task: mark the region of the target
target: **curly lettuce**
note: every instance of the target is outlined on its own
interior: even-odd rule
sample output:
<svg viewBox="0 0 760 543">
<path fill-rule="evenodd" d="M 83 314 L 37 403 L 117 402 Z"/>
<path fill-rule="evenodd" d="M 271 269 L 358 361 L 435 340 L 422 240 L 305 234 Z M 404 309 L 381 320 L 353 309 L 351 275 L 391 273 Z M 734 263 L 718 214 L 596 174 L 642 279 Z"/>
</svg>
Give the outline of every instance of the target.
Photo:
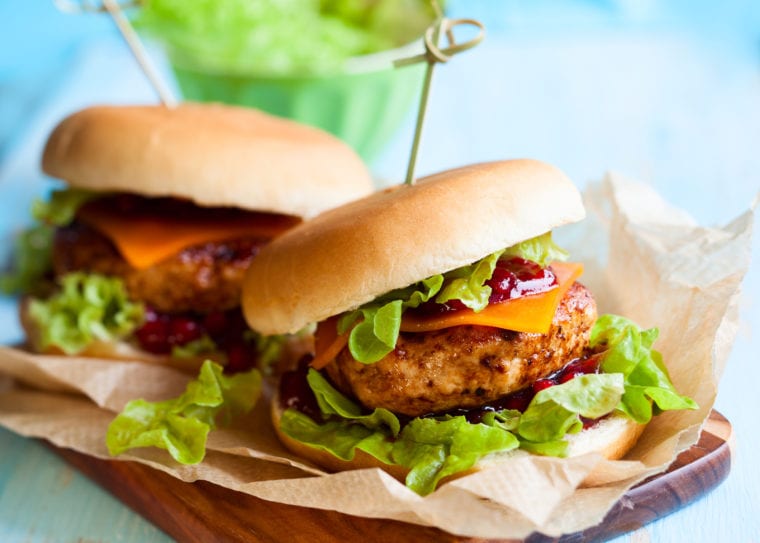
<svg viewBox="0 0 760 543">
<path fill-rule="evenodd" d="M 81 189 L 64 189 L 51 192 L 48 200 L 36 200 L 32 206 L 32 215 L 37 223 L 18 234 L 11 258 L 11 263 L 8 271 L 0 275 L 0 292 L 8 294 L 38 294 L 44 290 L 46 279 L 52 267 L 51 252 L 55 227 L 68 225 L 74 218 L 80 206 L 99 195 L 98 193 Z"/>
<path fill-rule="evenodd" d="M 507 410 L 485 413 L 480 423 L 469 423 L 464 416 L 446 415 L 414 419 L 403 427 L 396 415 L 385 409 L 376 409 L 369 413 L 334 388 L 316 370 L 310 370 L 307 380 L 321 410 L 323 422 L 317 422 L 295 409 L 286 409 L 280 421 L 280 429 L 290 437 L 346 460 L 352 460 L 358 449 L 386 464 L 405 466 L 409 471 L 405 485 L 422 495 L 432 492 L 443 478 L 467 471 L 488 455 L 520 449 L 536 454 L 562 457 L 568 454 L 567 435 L 583 430 L 583 418 L 596 419 L 618 411 L 641 423 L 648 422 L 654 405 L 657 411 L 697 408 L 695 401 L 677 393 L 662 363 L 661 355 L 651 347 L 657 335 L 656 329 L 642 330 L 630 320 L 612 315 L 602 315 L 592 329 L 592 345 L 597 349 L 605 349 L 600 366 L 601 373 L 582 375 L 563 383 L 538 391 L 525 411 Z"/>
<path fill-rule="evenodd" d="M 641 330 L 635 323 L 624 317 L 609 314 L 600 316 L 591 331 L 590 344 L 591 349 L 606 349 L 606 353 L 601 363 L 601 371 L 608 373 L 621 373 L 625 380 L 625 391 L 618 409 L 639 423 L 647 423 L 654 414 L 667 410 L 696 409 L 697 405 L 693 400 L 678 393 L 672 383 L 661 354 L 652 347 L 659 334 L 656 328 Z"/>
<path fill-rule="evenodd" d="M 44 281 L 52 267 L 51 253 L 54 229 L 47 224 L 39 224 L 20 232 L 16 238 L 11 257 L 12 264 L 9 271 L 0 275 L 0 292 L 7 294 L 31 293 L 36 294 L 44 289 Z"/>
<path fill-rule="evenodd" d="M 36 200 L 32 206 L 32 215 L 38 222 L 54 226 L 64 226 L 71 223 L 75 217 L 77 211 L 82 205 L 95 198 L 102 196 L 104 194 L 83 189 L 68 188 L 66 189 L 52 191 L 47 200 Z"/>
<path fill-rule="evenodd" d="M 34 298 L 30 300 L 28 311 L 30 317 L 38 327 L 39 335 L 36 339 L 38 349 L 44 350 L 50 347 L 57 347 L 67 354 L 75 354 L 80 352 L 95 340 L 106 341 L 119 340 L 129 335 L 141 325 L 144 319 L 144 305 L 129 300 L 123 281 L 118 278 L 78 272 L 65 275 L 59 279 L 60 288 L 55 294 L 44 300 Z"/>
<path fill-rule="evenodd" d="M 408 287 L 392 291 L 361 307 L 342 316 L 338 323 L 338 333 L 344 333 L 351 328 L 348 345 L 352 355 L 357 361 L 367 364 L 379 361 L 394 349 L 398 338 L 402 316 L 405 309 L 418 307 L 421 303 L 434 299 L 436 303 L 442 304 L 457 299 L 473 311 L 480 311 L 487 307 L 492 288 L 486 284 L 490 280 L 500 257 L 504 254 L 520 257 L 537 262 L 543 267 L 552 261 L 566 259 L 568 253 L 560 248 L 552 241 L 551 232 L 547 233 L 498 252 L 493 253 L 474 263 L 445 273 L 432 276 Z"/>
<path fill-rule="evenodd" d="M 176 461 L 183 464 L 198 464 L 205 456 L 208 433 L 215 428 L 218 422 L 228 424 L 232 418 L 250 411 L 260 396 L 262 379 L 260 374 L 256 369 L 230 376 L 224 375 L 222 366 L 207 360 L 202 366 L 197 378 L 189 383 L 184 393 L 177 398 L 156 402 L 151 402 L 140 399 L 130 401 L 109 425 L 106 436 L 106 442 L 110 455 L 116 456 L 134 448 L 155 447 L 167 450 Z"/>
</svg>

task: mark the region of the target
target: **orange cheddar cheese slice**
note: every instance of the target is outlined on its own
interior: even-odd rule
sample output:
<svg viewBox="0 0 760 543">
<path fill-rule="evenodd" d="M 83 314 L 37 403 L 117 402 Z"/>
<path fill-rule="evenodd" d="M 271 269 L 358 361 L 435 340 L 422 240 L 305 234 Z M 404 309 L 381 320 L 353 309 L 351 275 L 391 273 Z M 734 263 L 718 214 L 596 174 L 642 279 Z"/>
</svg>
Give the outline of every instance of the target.
<svg viewBox="0 0 760 543">
<path fill-rule="evenodd" d="M 488 306 L 479 313 L 466 309 L 439 316 L 417 318 L 408 313 L 403 316 L 400 328 L 402 332 L 425 332 L 463 325 L 477 325 L 494 327 L 522 332 L 543 333 L 548 332 L 560 301 L 571 286 L 583 272 L 583 264 L 555 262 L 550 265 L 557 278 L 557 287 L 542 293 L 509 300 Z M 350 331 L 339 335 L 337 331 L 337 317 L 332 317 L 319 324 L 315 337 L 315 357 L 311 364 L 313 368 L 320 369 L 327 365 L 348 343 Z"/>
<path fill-rule="evenodd" d="M 478 313 L 468 309 L 437 316 L 418 318 L 410 314 L 405 314 L 402 319 L 400 330 L 404 332 L 425 332 L 463 325 L 475 325 L 496 327 L 520 332 L 547 333 L 550 327 L 559 302 L 575 280 L 582 274 L 583 264 L 554 262 L 551 266 L 557 278 L 557 287 L 542 293 L 509 300 L 488 306 Z"/>
<path fill-rule="evenodd" d="M 297 223 L 298 219 L 286 216 L 251 213 L 242 215 L 238 213 L 229 218 L 219 217 L 210 218 L 200 217 L 189 219 L 180 217 L 118 214 L 107 208 L 93 205 L 80 208 L 76 218 L 100 232 L 112 241 L 120 253 L 131 266 L 137 269 L 145 269 L 189 247 L 203 243 L 221 241 L 246 237 L 257 237 L 270 239 L 280 234 Z"/>
</svg>

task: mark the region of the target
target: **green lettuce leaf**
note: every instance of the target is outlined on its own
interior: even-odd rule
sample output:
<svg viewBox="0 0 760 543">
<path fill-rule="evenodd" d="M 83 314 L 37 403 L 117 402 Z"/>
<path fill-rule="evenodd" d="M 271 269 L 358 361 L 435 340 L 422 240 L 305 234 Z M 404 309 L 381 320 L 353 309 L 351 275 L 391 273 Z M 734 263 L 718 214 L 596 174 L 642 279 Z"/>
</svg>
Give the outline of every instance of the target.
<svg viewBox="0 0 760 543">
<path fill-rule="evenodd" d="M 40 224 L 22 231 L 17 237 L 11 258 L 12 263 L 8 272 L 0 274 L 0 292 L 7 294 L 43 294 L 39 290 L 44 287 L 45 279 L 52 267 L 51 253 L 54 229 L 48 225 Z"/>
<path fill-rule="evenodd" d="M 172 347 L 171 356 L 178 359 L 187 359 L 200 356 L 217 351 L 218 347 L 211 337 L 206 334 L 197 339 L 189 342 L 183 345 L 176 345 Z"/>
<path fill-rule="evenodd" d="M 318 371 L 310 369 L 307 375 L 307 382 L 314 393 L 322 414 L 328 417 L 336 414 L 342 419 L 360 424 L 369 429 L 374 429 L 384 427 L 388 429 L 389 435 L 396 437 L 400 430 L 400 423 L 397 417 L 387 409 L 377 407 L 370 415 L 363 415 L 360 406 L 350 400 L 336 390 Z"/>
<path fill-rule="evenodd" d="M 352 328 L 348 344 L 350 350 L 355 359 L 363 363 L 367 364 L 376 362 L 384 357 L 394 349 L 399 333 L 402 314 L 405 309 L 417 307 L 422 303 L 428 301 L 440 291 L 444 279 L 442 275 L 435 275 L 407 288 L 394 291 L 363 307 L 358 310 L 346 313 L 338 321 L 338 333 L 343 333 L 359 320 L 359 323 Z"/>
<path fill-rule="evenodd" d="M 103 196 L 104 193 L 100 193 L 82 189 L 69 188 L 65 189 L 52 191 L 47 201 L 43 200 L 38 200 L 33 203 L 32 210 L 32 214 L 35 219 L 42 223 L 54 226 L 65 226 L 72 222 L 78 209 L 85 203 L 93 199 Z"/>
<path fill-rule="evenodd" d="M 619 374 L 590 374 L 578 376 L 564 383 L 541 390 L 537 393 L 520 419 L 517 431 L 522 438 L 533 443 L 560 441 L 567 433 L 580 433 L 583 425 L 580 416 L 592 419 L 601 417 L 613 411 L 620 402 L 624 391 L 623 376 Z"/>
<path fill-rule="evenodd" d="M 475 311 L 482 311 L 488 304 L 492 289 L 485 284 L 492 276 L 503 250 L 490 255 L 471 265 L 460 268 L 446 274 L 447 284 L 435 298 L 436 303 L 442 304 L 451 300 L 459 300 L 467 307 Z"/>
<path fill-rule="evenodd" d="M 361 450 L 388 465 L 394 464 L 391 455 L 393 444 L 386 433 L 379 429 L 371 429 L 359 424 L 348 424 L 340 419 L 319 424 L 308 416 L 294 409 L 288 409 L 283 412 L 280 422 L 280 429 L 285 435 L 316 448 L 330 453 L 343 460 L 349 461 L 354 459 L 356 450 Z"/>
<path fill-rule="evenodd" d="M 95 192 L 78 189 L 65 189 L 51 192 L 47 201 L 37 199 L 32 206 L 32 214 L 37 223 L 19 233 L 15 241 L 10 265 L 7 272 L 0 274 L 0 292 L 7 294 L 25 294 L 42 295 L 50 283 L 45 280 L 52 267 L 51 252 L 55 227 L 67 225 L 73 220 L 77 210 L 84 203 L 101 195 Z"/>
<path fill-rule="evenodd" d="M 647 423 L 656 412 L 667 410 L 694 409 L 698 407 L 693 400 L 678 393 L 672 383 L 660 353 L 651 347 L 659 334 L 657 329 L 642 330 L 630 320 L 616 315 L 601 315 L 591 330 L 590 345 L 592 349 L 606 349 L 601 365 L 601 370 L 606 373 L 621 373 L 624 377 L 625 390 L 618 408 L 639 423 Z"/>
<path fill-rule="evenodd" d="M 110 455 L 115 456 L 133 448 L 156 447 L 167 450 L 174 459 L 183 464 L 195 464 L 203 460 L 208 434 L 221 418 L 221 424 L 228 424 L 233 417 L 250 411 L 258 399 L 261 388 L 261 375 L 256 369 L 226 377 L 221 366 L 207 360 L 202 366 L 197 378 L 189 383 L 184 393 L 176 398 L 158 402 L 150 402 L 140 399 L 130 401 L 109 425 L 106 436 L 106 442 Z"/>
<path fill-rule="evenodd" d="M 570 254 L 560 247 L 553 241 L 551 231 L 544 234 L 530 239 L 515 245 L 505 250 L 504 255 L 517 256 L 537 263 L 542 267 L 546 267 L 553 261 L 565 261 Z"/>
<path fill-rule="evenodd" d="M 421 495 L 426 495 L 434 490 L 441 479 L 470 469 L 483 457 L 491 453 L 508 451 L 519 447 L 519 441 L 514 435 L 498 426 L 492 426 L 483 423 L 471 424 L 462 415 L 441 420 L 432 418 L 416 418 L 406 425 L 392 447 L 392 457 L 395 462 L 410 469 L 405 482 L 407 486 Z"/>
<path fill-rule="evenodd" d="M 77 354 L 94 340 L 109 341 L 125 337 L 132 333 L 144 320 L 144 309 L 142 305 L 128 300 L 126 289 L 122 280 L 118 278 L 78 272 L 68 274 L 60 278 L 60 290 L 45 300 L 35 298 L 30 300 L 29 309 L 29 316 L 37 325 L 40 331 L 37 348 L 43 350 L 51 346 L 57 347 L 69 354 Z"/>
</svg>

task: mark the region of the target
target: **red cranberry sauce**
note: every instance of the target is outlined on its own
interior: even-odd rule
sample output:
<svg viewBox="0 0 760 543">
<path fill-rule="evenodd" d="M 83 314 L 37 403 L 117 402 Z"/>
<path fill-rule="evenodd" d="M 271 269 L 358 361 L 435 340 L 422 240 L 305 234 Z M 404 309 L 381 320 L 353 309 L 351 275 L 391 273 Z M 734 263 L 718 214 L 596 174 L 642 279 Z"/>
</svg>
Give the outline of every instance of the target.
<svg viewBox="0 0 760 543">
<path fill-rule="evenodd" d="M 319 423 L 323 422 L 323 418 L 314 394 L 309 385 L 306 378 L 313 356 L 309 355 L 305 355 L 299 362 L 297 369 L 283 373 L 279 386 L 279 396 L 280 408 L 285 409 L 292 408 L 305 414 L 315 421 Z"/>
<path fill-rule="evenodd" d="M 256 366 L 258 358 L 255 342 L 248 337 L 248 327 L 239 308 L 221 312 L 214 312 L 206 314 L 187 313 L 177 314 L 164 314 L 148 308 L 145 314 L 145 322 L 135 333 L 138 343 L 143 350 L 156 354 L 170 354 L 174 347 L 181 347 L 206 335 L 211 338 L 219 350 L 226 354 L 228 360 L 224 370 L 229 373 L 245 371 Z"/>
<path fill-rule="evenodd" d="M 530 386 L 507 395 L 492 402 L 472 409 L 460 409 L 446 412 L 451 415 L 463 415 L 470 423 L 479 423 L 487 412 L 512 409 L 524 412 L 536 394 L 546 388 L 564 383 L 580 375 L 599 373 L 600 356 L 594 355 L 593 356 L 574 359 L 562 368 L 548 376 L 537 380 Z M 585 428 L 594 424 L 594 420 L 582 418 Z"/>
<path fill-rule="evenodd" d="M 492 290 L 489 300 L 489 304 L 496 304 L 507 300 L 544 292 L 553 288 L 558 284 L 556 276 L 550 267 L 543 268 L 535 262 L 519 257 L 509 256 L 500 259 L 497 263 L 492 276 L 486 283 Z M 410 311 L 422 316 L 428 316 L 466 309 L 466 307 L 460 300 L 454 299 L 442 304 L 436 303 L 432 300 Z"/>
</svg>

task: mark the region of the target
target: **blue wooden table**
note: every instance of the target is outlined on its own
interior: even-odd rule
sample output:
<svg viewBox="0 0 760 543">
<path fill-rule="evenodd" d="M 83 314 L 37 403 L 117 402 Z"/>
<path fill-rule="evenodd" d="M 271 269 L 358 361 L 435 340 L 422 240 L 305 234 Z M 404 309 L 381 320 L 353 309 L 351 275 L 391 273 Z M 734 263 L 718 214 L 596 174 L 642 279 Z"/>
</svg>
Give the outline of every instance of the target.
<svg viewBox="0 0 760 543">
<path fill-rule="evenodd" d="M 480 17 L 490 30 L 486 43 L 437 70 L 419 164 L 421 174 L 470 162 L 521 156 L 536 157 L 560 166 L 582 187 L 611 168 L 649 182 L 668 199 L 706 224 L 724 223 L 746 210 L 760 189 L 760 93 L 758 89 L 760 10 L 729 1 L 716 6 L 672 2 L 668 9 L 650 3 L 537 1 L 528 6 L 512 2 L 449 2 L 456 15 Z M 51 183 L 38 172 L 39 153 L 48 131 L 62 115 L 95 102 L 124 103 L 154 101 L 153 95 L 106 20 L 67 18 L 43 2 L 19 4 L 0 1 L 0 19 L 6 27 L 0 35 L 0 258 L 7 252 L 11 233 L 29 220 L 26 212 L 32 199 L 46 192 Z M 0 429 L 0 542 L 164 542 L 168 537 L 59 460 L 44 446 Z M 733 424 L 737 446 L 731 473 L 725 483 L 702 500 L 619 541 L 700 542 L 760 540 L 760 472 L 757 468 L 760 368 L 756 357 L 760 349 L 760 274 L 755 261 L 746 280 L 741 306 L 742 326 L 722 381 L 716 406 Z M 411 119 L 372 167 L 379 180 L 402 178 L 412 127 Z M 10 343 L 20 339 L 14 300 L 0 297 L 0 342 Z M 757 256 L 760 245 L 756 239 L 753 252 Z"/>
</svg>

